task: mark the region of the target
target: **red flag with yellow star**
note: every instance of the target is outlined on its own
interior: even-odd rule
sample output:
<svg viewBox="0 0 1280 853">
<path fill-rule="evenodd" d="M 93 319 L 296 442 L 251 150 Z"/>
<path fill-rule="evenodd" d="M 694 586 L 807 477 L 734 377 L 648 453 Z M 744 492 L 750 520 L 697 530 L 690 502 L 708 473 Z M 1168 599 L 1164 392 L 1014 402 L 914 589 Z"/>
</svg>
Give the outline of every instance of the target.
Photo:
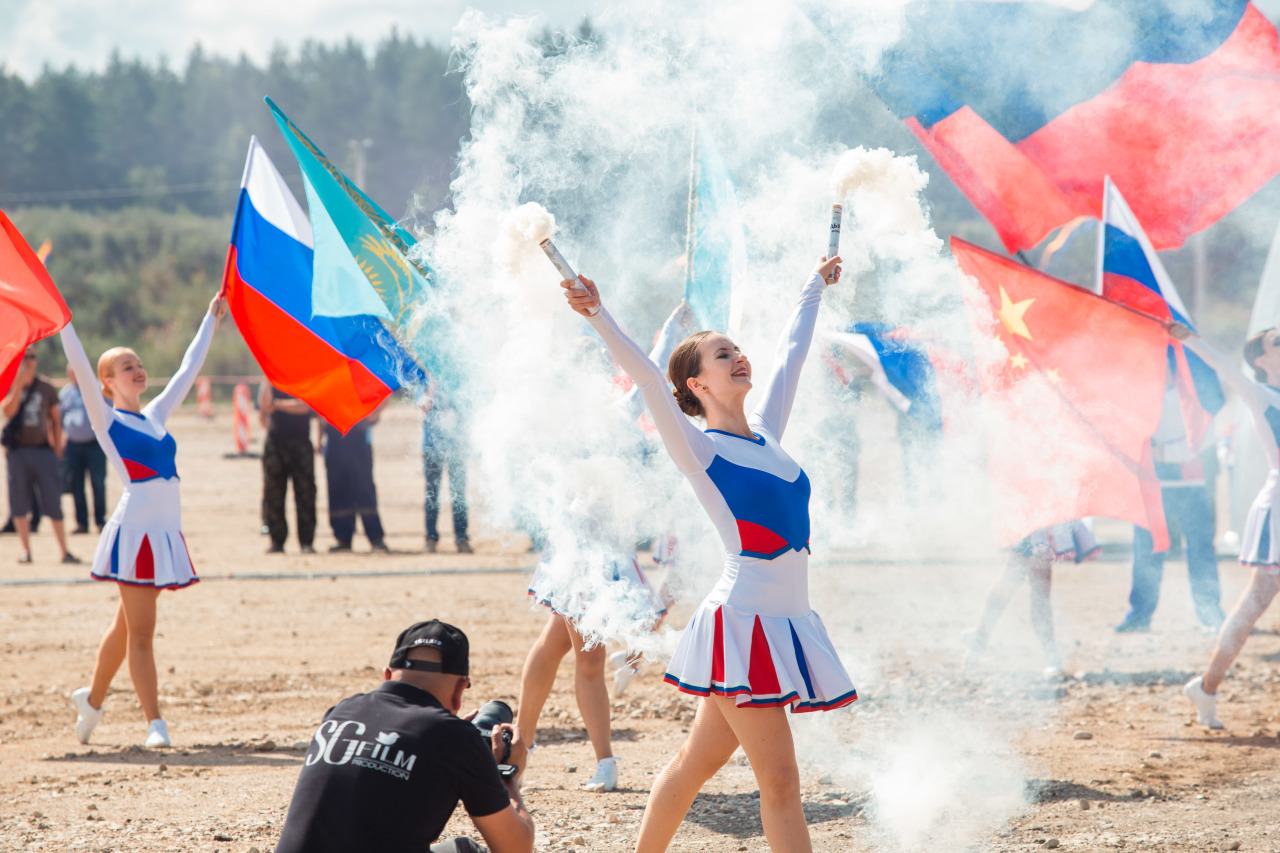
<svg viewBox="0 0 1280 853">
<path fill-rule="evenodd" d="M 997 544 L 1008 547 L 1039 528 L 1088 516 L 1112 517 L 1151 530 L 1157 551 L 1167 549 L 1168 537 L 1149 442 L 1158 425 L 1164 394 L 1168 332 L 1158 321 L 952 236 L 950 246 L 961 269 L 978 283 L 966 292 L 966 308 L 974 325 L 975 351 L 987 433 L 993 516 Z"/>
</svg>

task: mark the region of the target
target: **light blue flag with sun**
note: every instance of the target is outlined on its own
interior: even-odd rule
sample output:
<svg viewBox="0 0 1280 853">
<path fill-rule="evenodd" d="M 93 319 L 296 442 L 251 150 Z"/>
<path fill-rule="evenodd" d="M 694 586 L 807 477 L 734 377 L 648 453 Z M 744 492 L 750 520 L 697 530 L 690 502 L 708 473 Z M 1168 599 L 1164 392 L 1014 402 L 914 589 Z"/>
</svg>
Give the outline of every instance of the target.
<svg viewBox="0 0 1280 853">
<path fill-rule="evenodd" d="M 312 310 L 315 315 L 335 317 L 372 316 L 379 318 L 394 332 L 397 338 L 445 388 L 456 388 L 460 380 L 460 354 L 448 316 L 431 311 L 432 271 L 422 260 L 409 260 L 417 240 L 348 179 L 270 98 L 264 99 L 302 172 L 314 238 L 314 273 L 312 285 Z M 410 318 L 414 331 L 409 337 Z"/>
</svg>

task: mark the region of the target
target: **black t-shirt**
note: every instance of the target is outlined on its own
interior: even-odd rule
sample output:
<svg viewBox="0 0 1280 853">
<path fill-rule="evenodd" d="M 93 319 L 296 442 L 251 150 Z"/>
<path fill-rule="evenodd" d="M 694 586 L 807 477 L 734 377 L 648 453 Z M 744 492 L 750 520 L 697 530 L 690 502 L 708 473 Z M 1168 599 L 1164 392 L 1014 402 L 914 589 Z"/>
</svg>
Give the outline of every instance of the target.
<svg viewBox="0 0 1280 853">
<path fill-rule="evenodd" d="M 460 800 L 472 817 L 485 817 L 507 808 L 511 800 L 498 772 L 492 749 L 472 724 L 449 713 L 432 694 L 404 682 L 385 681 L 376 691 L 347 698 L 327 712 L 307 751 L 276 853 L 354 853 L 358 851 L 426 851 L 438 838 Z"/>
<path fill-rule="evenodd" d="M 310 412 L 302 415 L 279 411 L 273 411 L 270 416 L 269 432 L 279 438 L 309 438 L 309 429 L 312 416 Z M 272 399 L 279 400 L 297 399 L 293 396 L 272 386 Z"/>
</svg>

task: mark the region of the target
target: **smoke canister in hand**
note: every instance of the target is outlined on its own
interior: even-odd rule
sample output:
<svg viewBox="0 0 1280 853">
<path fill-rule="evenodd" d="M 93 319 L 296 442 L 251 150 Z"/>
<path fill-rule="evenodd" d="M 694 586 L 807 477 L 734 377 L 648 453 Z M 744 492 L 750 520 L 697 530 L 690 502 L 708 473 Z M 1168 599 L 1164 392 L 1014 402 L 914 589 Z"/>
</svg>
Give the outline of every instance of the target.
<svg viewBox="0 0 1280 853">
<path fill-rule="evenodd" d="M 839 249 L 842 215 L 842 205 L 837 203 L 832 205 L 831 210 L 831 217 L 828 249 L 826 255 L 828 259 L 836 257 L 839 253 Z"/>
<path fill-rule="evenodd" d="M 576 273 L 554 244 L 550 238 L 544 238 L 539 244 L 549 259 L 565 280 L 574 282 L 573 288 L 586 292 L 586 287 L 579 281 Z M 598 306 L 588 312 L 593 316 L 597 314 L 599 310 Z"/>
</svg>

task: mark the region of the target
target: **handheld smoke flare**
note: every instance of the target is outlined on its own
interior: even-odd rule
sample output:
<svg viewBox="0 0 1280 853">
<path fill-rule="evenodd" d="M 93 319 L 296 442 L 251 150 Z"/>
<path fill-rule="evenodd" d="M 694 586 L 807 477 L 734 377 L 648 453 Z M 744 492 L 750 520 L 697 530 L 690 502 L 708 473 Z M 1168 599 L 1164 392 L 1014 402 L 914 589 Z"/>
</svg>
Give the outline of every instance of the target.
<svg viewBox="0 0 1280 853">
<path fill-rule="evenodd" d="M 826 257 L 829 259 L 836 257 L 839 252 L 840 236 L 842 220 L 842 206 L 839 202 L 831 205 L 831 215 L 829 239 Z"/>
<path fill-rule="evenodd" d="M 573 287 L 585 292 L 586 288 L 579 280 L 575 271 L 553 243 L 549 236 L 540 241 L 539 245 L 564 279 L 575 282 Z M 589 312 L 593 316 L 599 313 L 599 306 Z"/>
</svg>

